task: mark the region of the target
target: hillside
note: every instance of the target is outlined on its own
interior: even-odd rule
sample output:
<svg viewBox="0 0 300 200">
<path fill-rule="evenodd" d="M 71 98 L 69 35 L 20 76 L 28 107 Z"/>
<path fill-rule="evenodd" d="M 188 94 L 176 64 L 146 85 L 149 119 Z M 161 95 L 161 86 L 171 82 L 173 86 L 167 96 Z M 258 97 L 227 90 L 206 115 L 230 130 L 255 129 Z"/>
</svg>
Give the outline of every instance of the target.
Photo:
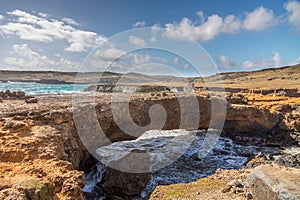
<svg viewBox="0 0 300 200">
<path fill-rule="evenodd" d="M 287 88 L 300 88 L 300 64 L 297 65 L 278 68 L 272 68 L 260 70 L 259 71 L 241 72 L 222 73 L 205 78 L 205 81 L 213 85 L 219 86 L 223 83 L 225 87 L 232 88 L 240 88 L 263 89 Z M 203 79 L 196 79 L 199 85 L 203 84 Z"/>
<path fill-rule="evenodd" d="M 88 72 L 84 73 L 68 72 L 42 71 L 0 71 L 0 81 L 14 81 L 27 82 L 50 83 L 74 83 L 75 81 L 78 83 L 95 83 L 99 82 L 107 84 L 116 83 L 121 77 L 123 83 L 145 83 L 159 85 L 171 85 L 182 86 L 184 81 L 185 82 L 189 80 L 194 80 L 197 86 L 205 86 L 205 83 L 209 83 L 209 85 L 219 87 L 224 83 L 224 87 L 231 88 L 269 89 L 280 88 L 299 88 L 300 82 L 300 64 L 278 68 L 273 68 L 256 71 L 244 72 L 236 72 L 222 73 L 203 78 L 183 78 L 171 76 L 151 76 L 134 73 L 122 74 L 107 72 L 102 73 L 100 72 Z M 97 78 L 101 76 L 101 81 Z"/>
</svg>

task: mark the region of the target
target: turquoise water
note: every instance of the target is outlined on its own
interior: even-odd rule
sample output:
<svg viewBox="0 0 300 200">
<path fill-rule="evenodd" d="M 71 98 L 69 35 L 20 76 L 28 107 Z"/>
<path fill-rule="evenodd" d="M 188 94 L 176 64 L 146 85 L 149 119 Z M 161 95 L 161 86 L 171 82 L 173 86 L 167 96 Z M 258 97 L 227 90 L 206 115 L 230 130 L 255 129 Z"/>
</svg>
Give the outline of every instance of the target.
<svg viewBox="0 0 300 200">
<path fill-rule="evenodd" d="M 22 82 L 8 82 L 6 83 L 0 82 L 0 91 L 4 91 L 8 90 L 13 91 L 21 91 L 25 92 L 26 95 L 30 95 L 51 94 L 68 94 L 79 93 L 83 91 L 84 89 L 88 87 L 88 85 L 58 84 L 42 84 L 30 82 L 26 83 Z"/>
</svg>

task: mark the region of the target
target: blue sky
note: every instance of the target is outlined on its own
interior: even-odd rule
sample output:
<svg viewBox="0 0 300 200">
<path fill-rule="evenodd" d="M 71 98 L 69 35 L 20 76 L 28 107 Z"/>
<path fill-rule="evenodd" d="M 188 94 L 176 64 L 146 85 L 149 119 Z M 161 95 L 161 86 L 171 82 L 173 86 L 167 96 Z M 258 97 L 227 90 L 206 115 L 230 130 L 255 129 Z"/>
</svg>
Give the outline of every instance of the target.
<svg viewBox="0 0 300 200">
<path fill-rule="evenodd" d="M 179 35 L 166 30 L 162 35 L 171 43 L 181 43 L 187 37 L 202 45 L 218 67 L 219 71 L 231 71 L 250 70 L 289 65 L 300 63 L 300 1 L 276 0 L 269 0 L 261 1 L 255 0 L 247 1 L 231 0 L 191 1 L 167 0 L 161 1 L 155 0 L 147 1 L 135 0 L 127 1 L 115 0 L 107 1 L 99 0 L 81 1 L 71 0 L 35 1 L 11 0 L 13 1 L 0 1 L 0 69 L 23 70 L 45 70 L 78 71 L 91 51 L 104 41 L 108 41 L 110 37 L 133 28 L 148 27 L 154 27 L 167 28 L 172 31 L 180 31 Z M 129 54 L 126 59 L 132 59 L 131 64 L 145 65 L 149 63 L 155 63 L 175 66 L 176 70 L 183 73 L 190 68 L 188 64 L 189 59 L 178 62 L 179 55 L 169 55 L 153 51 L 142 51 Z M 102 64 L 112 60 L 107 59 L 115 55 L 120 56 L 124 51 L 115 45 L 102 49 L 101 60 L 98 64 L 98 68 L 88 67 L 89 71 L 103 70 Z M 138 38 L 132 31 L 127 39 L 133 44 L 142 48 L 147 48 L 149 44 L 141 34 Z M 127 72 L 123 66 L 112 68 L 116 71 Z M 196 55 L 204 52 L 193 52 L 187 47 L 186 51 Z M 152 74 L 159 74 L 160 68 L 156 67 Z M 147 72 L 143 69 L 137 72 L 152 73 L 150 68 Z M 193 69 L 185 75 L 193 75 Z M 130 71 L 134 68 L 126 70 Z"/>
</svg>

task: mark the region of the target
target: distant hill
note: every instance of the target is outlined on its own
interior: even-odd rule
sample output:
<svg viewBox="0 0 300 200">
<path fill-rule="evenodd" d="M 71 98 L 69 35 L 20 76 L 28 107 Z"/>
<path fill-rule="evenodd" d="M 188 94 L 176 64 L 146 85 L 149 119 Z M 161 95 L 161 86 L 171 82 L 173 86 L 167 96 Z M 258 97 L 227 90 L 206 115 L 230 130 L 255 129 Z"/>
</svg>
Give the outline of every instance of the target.
<svg viewBox="0 0 300 200">
<path fill-rule="evenodd" d="M 70 72 L 42 71 L 0 71 L 0 81 L 36 82 L 41 83 L 71 83 L 78 83 L 95 84 L 99 83 L 104 84 L 112 84 L 120 81 L 125 84 L 130 83 L 143 83 L 159 85 L 182 85 L 184 82 L 192 80 L 199 86 L 205 85 L 205 82 L 217 87 L 224 85 L 225 87 L 236 88 L 300 88 L 300 64 L 277 68 L 272 68 L 255 71 L 235 72 L 230 72 L 222 73 L 203 78 L 183 78 L 171 76 L 158 75 L 152 76 L 135 73 L 131 73 L 123 74 L 111 72 L 88 72 L 84 73 Z"/>
<path fill-rule="evenodd" d="M 222 84 L 226 87 L 235 87 L 259 89 L 260 88 L 300 88 L 300 64 L 295 65 L 277 68 L 270 68 L 256 71 L 236 72 L 232 72 L 222 73 L 207 77 L 203 79 L 199 78 L 195 79 L 196 82 L 201 85 L 204 81 L 210 84 L 218 86 Z"/>
</svg>

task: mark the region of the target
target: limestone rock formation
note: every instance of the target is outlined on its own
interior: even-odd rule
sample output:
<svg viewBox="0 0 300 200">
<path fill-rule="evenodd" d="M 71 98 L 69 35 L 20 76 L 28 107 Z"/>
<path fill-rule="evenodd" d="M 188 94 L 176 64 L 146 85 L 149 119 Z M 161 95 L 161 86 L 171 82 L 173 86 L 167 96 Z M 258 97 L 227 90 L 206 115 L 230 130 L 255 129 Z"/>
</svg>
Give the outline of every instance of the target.
<svg viewBox="0 0 300 200">
<path fill-rule="evenodd" d="M 264 165 L 256 168 L 250 173 L 247 180 L 250 184 L 251 191 L 254 199 L 282 200 L 291 199 L 300 199 L 300 169 L 279 167 L 277 166 Z"/>
<path fill-rule="evenodd" d="M 82 188 L 84 186 L 83 173 L 78 171 L 81 165 L 90 155 L 82 143 L 84 139 L 79 133 L 80 128 L 88 130 L 96 130 L 91 127 L 85 126 L 79 127 L 74 122 L 74 111 L 71 104 L 72 97 L 67 95 L 38 96 L 38 103 L 27 104 L 24 100 L 12 99 L 4 99 L 0 106 L 0 178 L 4 184 L 0 185 L 0 195 L 12 195 L 16 199 L 22 199 L 29 191 L 33 191 L 37 196 L 46 193 L 54 199 L 84 199 Z M 239 136 L 243 133 L 249 133 L 251 137 L 259 138 L 269 133 L 273 134 L 267 141 L 277 138 L 285 144 L 284 137 L 289 137 L 290 130 L 293 133 L 299 131 L 299 104 L 294 103 L 291 107 L 285 106 L 268 108 L 254 105 L 226 104 L 226 114 L 224 130 L 231 133 L 235 136 Z M 163 129 L 174 129 L 179 128 L 181 112 L 178 101 L 172 93 L 162 95 L 140 94 L 132 97 L 129 107 L 132 120 L 140 125 L 146 125 L 150 122 L 149 109 L 152 105 L 159 104 L 165 108 L 167 115 L 167 119 Z M 78 108 L 79 118 L 90 120 L 95 118 L 111 142 L 132 139 L 136 138 L 123 132 L 114 121 L 110 106 L 110 95 L 102 94 L 96 97 L 96 103 L 92 105 L 82 102 Z M 107 192 L 115 191 L 128 196 L 133 196 L 144 187 L 151 175 L 147 174 L 140 176 L 135 175 L 131 176 L 108 169 L 104 187 Z M 215 101 L 217 105 L 223 105 L 227 103 L 215 97 L 210 97 L 206 95 L 198 95 L 197 100 L 200 107 L 200 117 L 199 128 L 206 128 L 210 125 L 211 111 L 211 102 Z M 21 187 L 17 183 L 18 177 L 28 176 L 33 180 L 38 180 L 45 189 L 41 190 L 37 187 Z M 91 116 L 84 110 L 88 107 L 95 108 L 95 115 Z M 94 141 L 98 134 L 93 135 L 86 135 L 89 141 Z M 95 142 L 94 149 L 99 148 L 99 143 Z M 121 178 L 118 184 L 113 184 L 117 178 Z M 217 120 L 223 116 L 217 113 Z M 293 140 L 300 141 L 296 136 Z M 119 103 L 122 107 L 122 97 Z M 182 98 L 189 98 L 187 95 Z"/>
</svg>

